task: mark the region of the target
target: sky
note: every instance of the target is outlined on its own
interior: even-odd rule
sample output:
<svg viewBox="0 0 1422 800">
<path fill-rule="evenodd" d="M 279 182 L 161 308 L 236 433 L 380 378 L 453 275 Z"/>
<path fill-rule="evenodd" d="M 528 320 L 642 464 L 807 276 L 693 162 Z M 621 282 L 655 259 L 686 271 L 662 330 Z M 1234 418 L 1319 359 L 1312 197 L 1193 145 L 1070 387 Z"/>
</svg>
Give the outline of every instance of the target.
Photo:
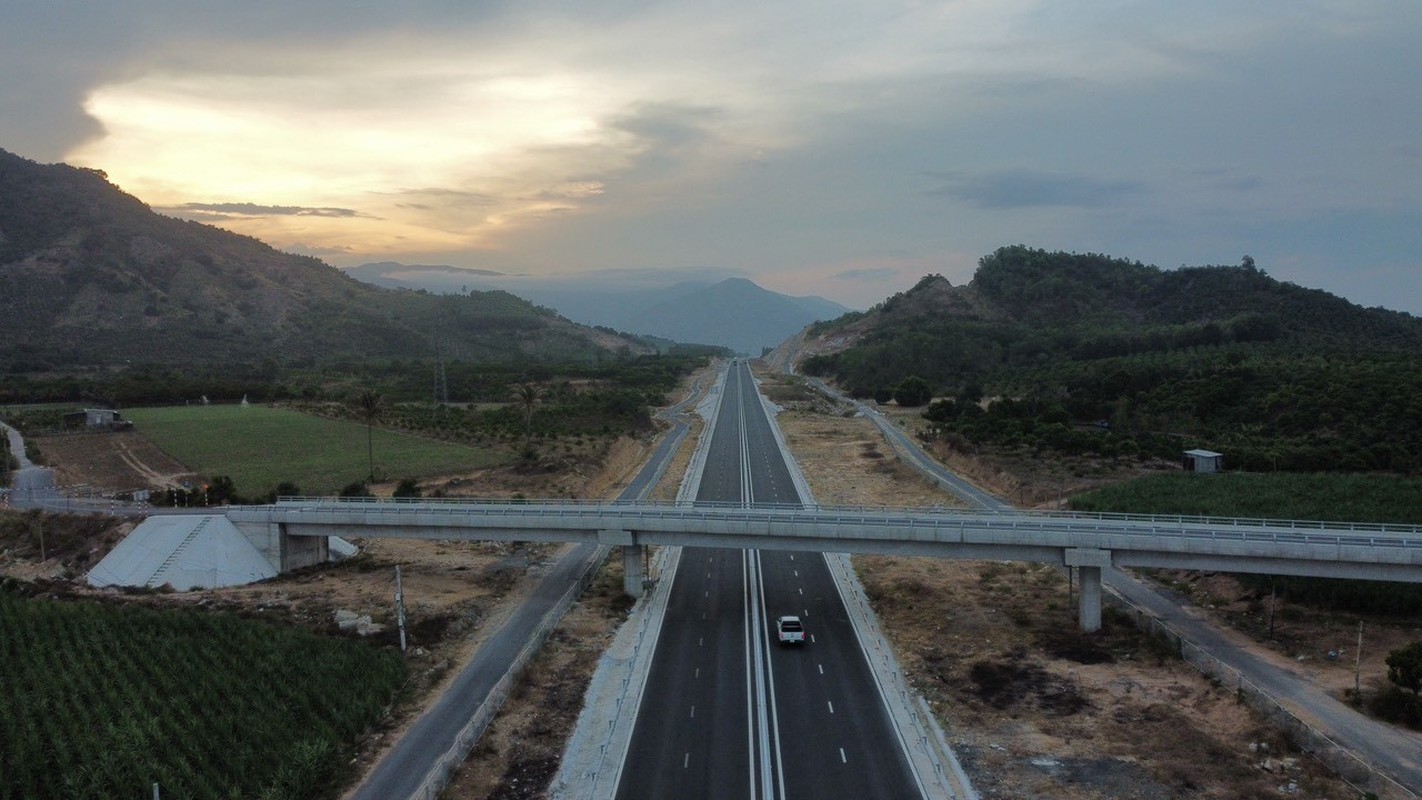
<svg viewBox="0 0 1422 800">
<path fill-rule="evenodd" d="M 1414 0 L 1090 0 L 784 0 L 745 2 L 370 0 L 217 3 L 210 0 L 0 0 L 0 148 L 34 160 L 93 167 L 161 213 L 212 223 L 345 268 L 372 261 L 449 265 L 561 281 L 743 276 L 777 292 L 824 297 L 863 309 L 935 272 L 958 284 L 969 281 L 980 257 L 1006 244 L 1105 254 L 1165 267 L 1239 263 L 1246 253 L 1269 275 L 1359 302 L 1422 315 L 1422 4 Z"/>
</svg>

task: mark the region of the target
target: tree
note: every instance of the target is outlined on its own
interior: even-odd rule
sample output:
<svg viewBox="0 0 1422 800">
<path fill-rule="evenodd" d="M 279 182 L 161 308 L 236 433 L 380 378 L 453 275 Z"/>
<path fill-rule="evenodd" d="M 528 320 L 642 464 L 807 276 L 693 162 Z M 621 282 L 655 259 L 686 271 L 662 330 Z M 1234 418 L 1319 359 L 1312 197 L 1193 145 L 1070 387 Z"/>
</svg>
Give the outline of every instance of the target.
<svg viewBox="0 0 1422 800">
<path fill-rule="evenodd" d="M 514 399 L 523 408 L 525 419 L 525 434 L 524 451 L 526 457 L 531 451 L 531 424 L 534 408 L 546 395 L 544 388 L 534 383 L 525 382 L 515 385 L 513 392 Z"/>
<path fill-rule="evenodd" d="M 902 407 L 916 407 L 926 405 L 932 398 L 933 393 L 931 385 L 924 378 L 914 375 L 904 379 L 894 390 L 894 399 Z"/>
<path fill-rule="evenodd" d="M 368 443 L 369 480 L 374 483 L 375 477 L 373 463 L 373 424 L 383 416 L 385 408 L 385 402 L 380 393 L 374 390 L 365 390 L 360 395 L 358 399 L 360 414 L 367 425 Z"/>
<path fill-rule="evenodd" d="M 1385 661 L 1388 667 L 1388 680 L 1398 686 L 1411 692 L 1416 697 L 1422 690 L 1422 640 L 1390 652 Z"/>
</svg>

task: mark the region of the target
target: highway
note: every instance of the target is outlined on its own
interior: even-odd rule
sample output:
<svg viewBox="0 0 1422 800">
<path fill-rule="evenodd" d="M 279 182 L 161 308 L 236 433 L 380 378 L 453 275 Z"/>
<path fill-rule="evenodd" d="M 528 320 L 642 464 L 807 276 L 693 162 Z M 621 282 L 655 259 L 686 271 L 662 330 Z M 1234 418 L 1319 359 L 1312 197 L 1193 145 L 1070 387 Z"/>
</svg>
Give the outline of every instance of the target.
<svg viewBox="0 0 1422 800">
<path fill-rule="evenodd" d="M 617 789 L 618 798 L 678 797 L 723 798 L 922 797 L 922 791 L 910 769 L 822 555 L 750 550 L 687 548 L 674 578 L 667 613 Z M 801 501 L 746 364 L 737 361 L 728 372 L 696 501 L 795 504 Z M 809 642 L 804 648 L 783 648 L 774 643 L 774 617 L 794 613 L 804 620 Z"/>
</svg>

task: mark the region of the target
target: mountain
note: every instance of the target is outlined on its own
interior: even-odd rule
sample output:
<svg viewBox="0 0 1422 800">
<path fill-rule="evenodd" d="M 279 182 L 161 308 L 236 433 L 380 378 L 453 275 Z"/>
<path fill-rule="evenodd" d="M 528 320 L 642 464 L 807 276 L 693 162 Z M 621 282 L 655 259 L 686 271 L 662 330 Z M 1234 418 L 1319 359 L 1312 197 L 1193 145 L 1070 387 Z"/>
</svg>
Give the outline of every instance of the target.
<svg viewBox="0 0 1422 800">
<path fill-rule="evenodd" d="M 720 281 L 692 280 L 650 285 L 647 272 L 609 274 L 559 281 L 442 266 L 421 266 L 382 262 L 362 265 L 348 271 L 352 276 L 379 285 L 426 289 L 430 291 L 464 292 L 473 286 L 498 287 L 554 310 L 573 321 L 684 342 L 725 346 L 737 352 L 759 355 L 763 347 L 773 347 L 814 321 L 839 317 L 849 309 L 820 297 L 794 297 L 765 290 L 749 280 L 732 277 Z"/>
<path fill-rule="evenodd" d="M 698 287 L 677 286 L 663 298 L 640 308 L 632 306 L 624 328 L 679 340 L 723 345 L 741 353 L 759 356 L 764 348 L 773 348 L 811 322 L 837 317 L 848 310 L 838 304 L 818 297 L 793 297 L 768 291 L 745 278 L 729 278 L 713 285 Z"/>
<path fill-rule="evenodd" d="M 945 441 L 996 444 L 1028 453 L 1046 448 L 1116 457 L 1143 453 L 1170 459 L 1192 446 L 1225 452 L 1232 466 L 1258 470 L 1351 470 L 1416 471 L 1422 463 L 1422 319 L 1403 313 L 1355 305 L 1326 292 L 1275 280 L 1246 258 L 1240 266 L 1208 266 L 1167 270 L 1102 255 L 1050 252 L 1015 246 L 985 256 L 969 285 L 957 286 L 934 274 L 869 311 L 810 326 L 797 344 L 803 372 L 832 378 L 856 394 L 887 400 L 911 377 L 921 378 L 939 398 L 925 414 Z"/>
<path fill-rule="evenodd" d="M 41 165 L 0 150 L 0 368 L 32 370 L 81 365 L 244 361 L 309 362 L 345 357 L 424 358 L 436 353 L 471 360 L 593 360 L 611 351 L 640 347 L 631 341 L 579 326 L 505 292 L 493 291 L 444 296 L 372 287 L 314 258 L 282 253 L 256 240 L 197 223 L 161 216 L 108 182 L 103 172 L 60 164 Z"/>
</svg>

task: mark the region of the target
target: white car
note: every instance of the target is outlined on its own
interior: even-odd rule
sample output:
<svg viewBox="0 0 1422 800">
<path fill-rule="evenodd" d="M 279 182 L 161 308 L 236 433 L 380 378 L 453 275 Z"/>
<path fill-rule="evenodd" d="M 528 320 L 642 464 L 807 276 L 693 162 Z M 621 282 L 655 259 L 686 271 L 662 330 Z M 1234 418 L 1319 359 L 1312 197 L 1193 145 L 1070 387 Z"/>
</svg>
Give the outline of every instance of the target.
<svg viewBox="0 0 1422 800">
<path fill-rule="evenodd" d="M 776 621 L 777 639 L 782 644 L 804 644 L 806 640 L 803 626 L 798 616 L 779 616 Z"/>
</svg>

